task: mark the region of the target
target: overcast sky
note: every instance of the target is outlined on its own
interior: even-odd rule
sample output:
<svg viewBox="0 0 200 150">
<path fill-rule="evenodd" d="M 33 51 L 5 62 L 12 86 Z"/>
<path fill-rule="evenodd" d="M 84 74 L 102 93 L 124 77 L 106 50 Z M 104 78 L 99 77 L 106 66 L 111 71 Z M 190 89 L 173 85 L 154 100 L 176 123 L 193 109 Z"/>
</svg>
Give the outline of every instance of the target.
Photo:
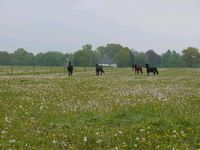
<svg viewBox="0 0 200 150">
<path fill-rule="evenodd" d="M 73 52 L 81 48 L 85 44 L 92 44 L 94 49 L 99 46 L 109 43 L 119 43 L 132 49 L 140 51 L 145 51 L 153 48 L 156 52 L 161 53 L 169 49 L 180 52 L 189 46 L 200 48 L 200 0 L 0 0 L 0 50 L 12 52 L 18 48 L 22 47 L 29 51 L 34 53 L 50 51 Z"/>
</svg>

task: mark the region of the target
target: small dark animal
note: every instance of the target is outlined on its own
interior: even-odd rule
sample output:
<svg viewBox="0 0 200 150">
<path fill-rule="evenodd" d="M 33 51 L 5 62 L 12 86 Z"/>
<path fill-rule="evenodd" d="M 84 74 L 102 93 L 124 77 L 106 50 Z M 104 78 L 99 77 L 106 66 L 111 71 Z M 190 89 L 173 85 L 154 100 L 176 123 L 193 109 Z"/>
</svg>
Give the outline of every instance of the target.
<svg viewBox="0 0 200 150">
<path fill-rule="evenodd" d="M 156 67 L 149 67 L 149 64 L 145 64 L 147 72 L 147 74 L 148 76 L 151 71 L 154 75 L 157 74 L 158 76 L 158 71 Z"/>
<path fill-rule="evenodd" d="M 67 66 L 68 74 L 70 77 L 73 73 L 73 66 L 70 61 L 68 65 Z"/>
<path fill-rule="evenodd" d="M 102 73 L 105 73 L 103 70 L 102 66 L 99 66 L 97 63 L 96 66 L 96 75 L 99 76 L 99 74 L 102 75 Z"/>
<path fill-rule="evenodd" d="M 136 73 L 139 74 L 139 73 L 143 74 L 142 67 L 136 64 L 133 64 L 132 69 L 133 71 L 135 68 L 135 75 Z"/>
</svg>

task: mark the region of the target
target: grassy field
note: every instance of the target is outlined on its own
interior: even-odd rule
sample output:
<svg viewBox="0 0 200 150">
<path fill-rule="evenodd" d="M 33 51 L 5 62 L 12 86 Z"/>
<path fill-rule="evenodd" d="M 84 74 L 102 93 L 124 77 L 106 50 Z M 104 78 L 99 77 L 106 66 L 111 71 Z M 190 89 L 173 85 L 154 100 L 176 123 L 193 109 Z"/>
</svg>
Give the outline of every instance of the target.
<svg viewBox="0 0 200 150">
<path fill-rule="evenodd" d="M 93 69 L 80 70 L 74 73 L 73 77 L 68 77 L 66 73 L 31 74 L 25 75 L 21 74 L 0 76 L 0 149 L 59 149 L 92 150 L 109 149 L 117 150 L 126 149 L 171 149 L 196 149 L 200 144 L 200 69 L 159 69 L 160 76 L 147 76 L 146 72 L 142 75 L 135 75 L 129 67 L 124 69 L 106 69 L 106 73 L 102 76 L 96 77 Z"/>
</svg>

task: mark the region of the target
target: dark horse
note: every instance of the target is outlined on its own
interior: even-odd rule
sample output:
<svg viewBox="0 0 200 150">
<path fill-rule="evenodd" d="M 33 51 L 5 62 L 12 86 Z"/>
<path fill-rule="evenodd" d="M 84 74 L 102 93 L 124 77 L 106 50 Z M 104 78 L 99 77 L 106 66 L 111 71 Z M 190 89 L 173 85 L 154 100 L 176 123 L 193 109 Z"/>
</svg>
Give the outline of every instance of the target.
<svg viewBox="0 0 200 150">
<path fill-rule="evenodd" d="M 102 73 L 105 73 L 103 70 L 102 66 L 99 66 L 97 63 L 96 66 L 96 75 L 99 76 L 99 74 L 102 75 Z"/>
<path fill-rule="evenodd" d="M 158 71 L 156 67 L 149 67 L 149 64 L 145 64 L 147 72 L 147 74 L 148 76 L 151 71 L 154 75 L 157 74 L 158 76 Z"/>
<path fill-rule="evenodd" d="M 133 64 L 132 69 L 133 71 L 135 68 L 135 75 L 136 73 L 139 74 L 139 73 L 143 74 L 142 67 L 136 64 Z"/>
<path fill-rule="evenodd" d="M 69 64 L 68 63 L 67 68 L 69 76 L 71 76 L 73 73 L 73 66 L 70 61 Z"/>
</svg>

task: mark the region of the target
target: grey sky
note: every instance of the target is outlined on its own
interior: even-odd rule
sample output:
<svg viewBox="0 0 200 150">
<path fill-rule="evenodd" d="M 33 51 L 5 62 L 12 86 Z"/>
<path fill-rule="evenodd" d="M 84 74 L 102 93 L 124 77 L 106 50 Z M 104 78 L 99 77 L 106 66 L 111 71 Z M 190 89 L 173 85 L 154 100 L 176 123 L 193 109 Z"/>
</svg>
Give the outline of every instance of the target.
<svg viewBox="0 0 200 150">
<path fill-rule="evenodd" d="M 73 52 L 81 48 L 81 46 L 87 43 L 93 44 L 94 49 L 95 47 L 109 43 L 118 43 L 140 51 L 145 51 L 149 49 L 153 49 L 159 53 L 165 52 L 168 49 L 173 49 L 179 51 L 190 46 L 200 48 L 200 0 L 0 0 L 0 50 L 6 50 L 12 52 L 18 48 L 22 47 L 28 50 L 35 53 L 53 50 L 64 52 Z"/>
</svg>

